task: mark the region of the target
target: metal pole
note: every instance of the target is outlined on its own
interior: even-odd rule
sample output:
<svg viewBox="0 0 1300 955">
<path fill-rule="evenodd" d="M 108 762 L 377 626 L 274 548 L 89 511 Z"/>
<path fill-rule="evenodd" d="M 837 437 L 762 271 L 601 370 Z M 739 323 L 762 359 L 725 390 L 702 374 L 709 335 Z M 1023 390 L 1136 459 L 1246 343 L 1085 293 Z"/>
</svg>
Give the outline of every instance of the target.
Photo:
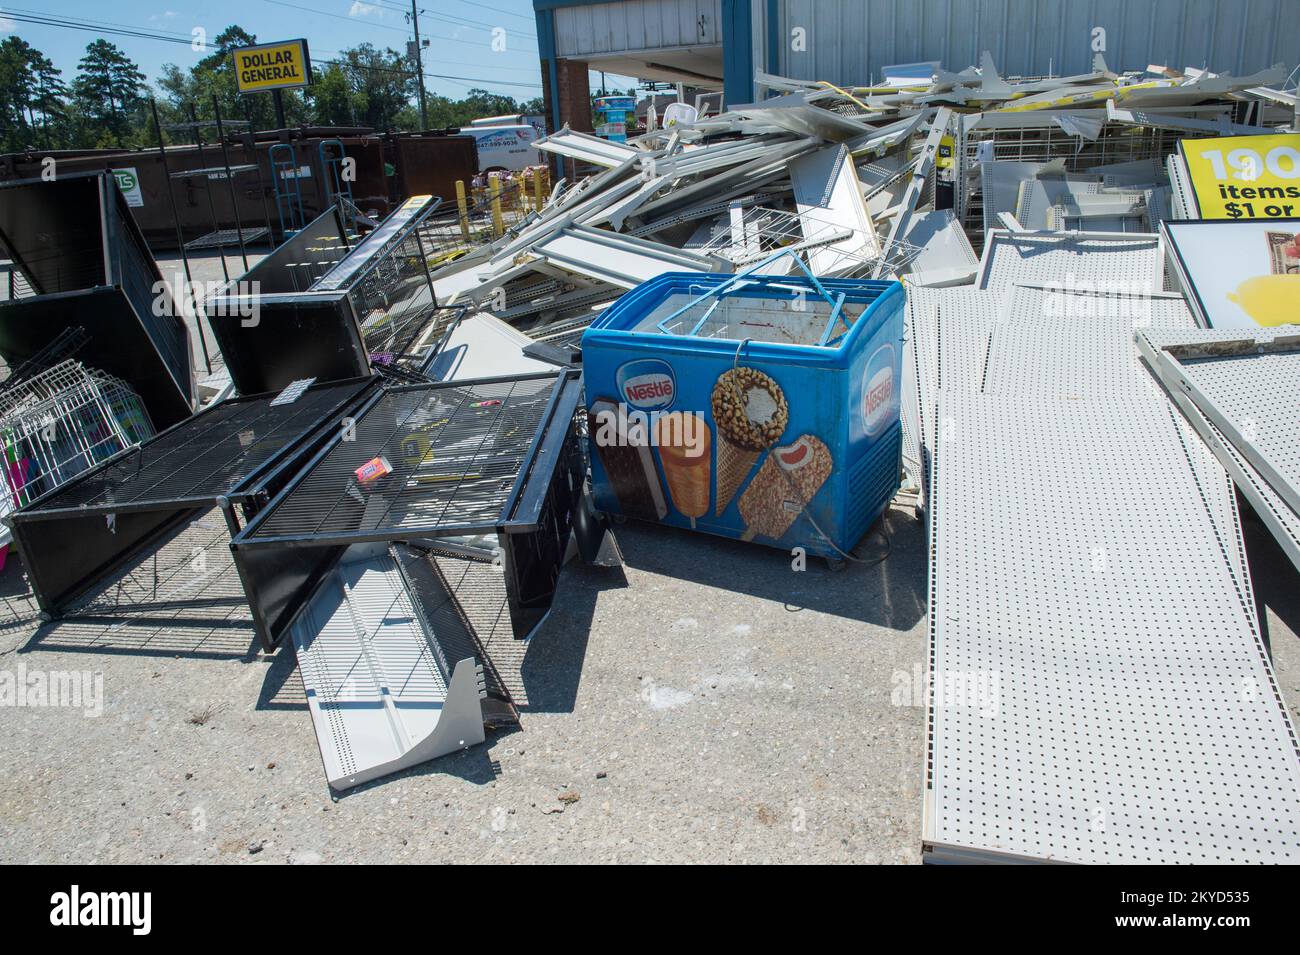
<svg viewBox="0 0 1300 955">
<path fill-rule="evenodd" d="M 457 180 L 455 184 L 457 199 L 458 215 L 461 231 L 463 236 L 467 241 L 470 237 L 469 226 L 467 211 L 468 208 L 465 185 L 463 180 Z"/>
<path fill-rule="evenodd" d="M 233 174 L 231 170 L 228 148 L 225 140 L 224 129 L 218 100 L 215 93 L 212 97 L 215 119 L 219 142 L 221 146 L 236 228 L 238 243 L 245 273 L 249 270 L 249 264 L 242 232 L 242 222 L 238 210 L 238 203 Z"/>
<path fill-rule="evenodd" d="M 172 210 L 178 245 L 182 259 L 186 281 L 186 291 L 194 305 L 195 323 L 198 329 L 206 367 L 209 374 L 212 374 L 212 364 L 201 322 L 197 300 L 193 297 L 193 283 L 179 219 L 179 213 L 174 194 L 162 136 L 160 121 L 155 100 L 151 98 L 150 103 L 158 141 L 159 152 Z"/>
<path fill-rule="evenodd" d="M 273 102 L 276 114 L 277 122 L 280 129 L 287 129 L 287 122 L 285 116 L 285 112 L 282 92 L 279 88 L 272 91 Z"/>
<path fill-rule="evenodd" d="M 226 262 L 225 247 L 221 239 L 221 230 L 212 193 L 211 179 L 210 174 L 204 172 L 205 187 L 215 239 L 221 262 L 222 269 L 225 280 L 229 284 L 230 278 Z M 196 143 L 200 168 L 206 168 L 201 131 L 193 103 L 188 106 Z"/>
<path fill-rule="evenodd" d="M 251 101 L 248 95 L 244 95 L 243 102 L 245 109 L 245 116 L 249 126 L 249 136 L 246 148 L 251 148 L 253 160 L 256 170 L 258 189 L 264 209 L 264 216 L 267 229 L 267 240 L 269 247 L 273 250 L 276 246 L 275 234 L 270 214 L 270 206 L 265 188 L 266 184 L 263 178 L 258 149 L 256 135 L 258 131 L 251 107 Z M 274 167 L 270 159 L 269 151 L 270 143 L 268 143 L 268 168 L 274 181 Z"/>
<path fill-rule="evenodd" d="M 411 9 L 411 17 L 414 30 L 415 42 L 415 57 L 418 83 L 421 124 L 421 130 L 427 129 L 428 125 L 426 105 L 426 99 L 420 39 L 418 24 L 418 13 L 416 5 L 416 0 L 412 0 Z"/>
</svg>

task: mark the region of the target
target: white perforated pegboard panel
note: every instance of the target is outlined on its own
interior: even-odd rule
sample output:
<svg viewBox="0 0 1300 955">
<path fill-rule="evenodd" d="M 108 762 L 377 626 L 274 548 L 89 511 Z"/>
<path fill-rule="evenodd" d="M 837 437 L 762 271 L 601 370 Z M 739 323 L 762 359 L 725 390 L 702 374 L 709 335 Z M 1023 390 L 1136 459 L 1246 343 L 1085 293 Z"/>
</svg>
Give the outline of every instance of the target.
<svg viewBox="0 0 1300 955">
<path fill-rule="evenodd" d="M 979 391 L 989 330 L 1003 312 L 1002 296 L 968 287 L 933 288 L 908 285 L 907 322 L 911 332 L 917 396 L 918 432 L 922 465 L 920 507 L 926 508 L 929 495 L 929 454 L 934 432 L 934 403 L 940 388 Z"/>
<path fill-rule="evenodd" d="M 1181 297 L 1105 294 L 1015 286 L 1007 293 L 1004 322 L 992 329 L 983 387 L 985 393 L 1032 398 L 1104 398 L 1123 401 L 1132 396 L 1163 397 L 1164 389 L 1142 360 L 1134 339 L 1135 326 L 1148 325 L 1154 320 L 1189 330 L 1196 324 Z M 1184 422 L 1183 443 L 1209 512 L 1240 587 L 1249 594 L 1250 585 L 1236 502 L 1226 473 L 1199 436 Z"/>
<path fill-rule="evenodd" d="M 912 329 L 912 311 L 908 307 L 904 313 L 904 338 L 901 368 L 901 406 L 900 411 L 903 445 L 902 455 L 904 468 L 914 484 L 919 487 L 921 481 L 920 418 L 914 333 Z"/>
<path fill-rule="evenodd" d="M 1059 203 L 1075 209 L 1079 203 L 1079 197 L 1099 194 L 1101 190 L 1101 181 L 1083 182 L 1060 179 L 1026 179 L 1021 182 L 1015 212 L 1016 220 L 1028 229 L 1048 229 L 1048 221 L 1054 207 Z"/>
<path fill-rule="evenodd" d="M 1292 509 L 1300 511 L 1300 350 L 1281 350 L 1252 354 L 1202 358 L 1178 358 L 1178 372 L 1194 403 L 1235 445 Z M 1165 349 L 1166 356 L 1175 357 L 1177 351 Z M 1291 348 L 1300 349 L 1300 341 Z"/>
<path fill-rule="evenodd" d="M 1183 158 L 1175 153 L 1168 156 L 1166 162 L 1166 170 L 1170 184 L 1171 198 L 1171 218 L 1176 220 L 1197 218 L 1197 214 L 1194 205 L 1190 181 Z"/>
<path fill-rule="evenodd" d="M 995 229 L 988 233 L 976 285 L 980 289 L 1004 292 L 1013 284 L 1049 285 L 1096 290 L 1137 292 L 1146 290 L 1157 291 L 1163 287 L 1163 268 L 1159 236 L 1144 233 L 1122 234 L 1099 233 L 1019 232 Z"/>
<path fill-rule="evenodd" d="M 1240 451 L 1192 401 L 1184 389 L 1169 386 L 1178 379 L 1175 363 L 1160 360 L 1159 353 L 1162 346 L 1235 340 L 1240 337 L 1240 330 L 1223 329 L 1217 330 L 1203 329 L 1181 333 L 1170 330 L 1152 329 L 1139 333 L 1137 343 L 1146 363 L 1165 380 L 1166 387 L 1191 427 L 1197 431 L 1295 565 L 1300 570 L 1300 515 L 1285 502 Z M 1256 340 L 1269 341 L 1277 335 L 1300 333 L 1300 325 L 1251 331 Z"/>
<path fill-rule="evenodd" d="M 992 332 L 983 390 L 989 393 L 1028 396 L 1086 397 L 1138 391 L 1154 396 L 1161 388 L 1142 363 L 1134 339 L 1134 328 L 1167 323 L 1176 327 L 1194 328 L 1194 320 L 1180 297 L 1096 293 L 1074 290 L 1054 290 L 1037 287 L 1012 286 L 1006 294 L 1005 322 Z"/>
<path fill-rule="evenodd" d="M 1055 319 L 1020 321 L 995 328 L 992 333 L 983 391 L 991 394 L 1072 398 L 1135 394 L 1157 396 L 1159 384 L 1143 367 L 1133 342 L 1133 327 L 1130 319 L 1122 318 L 1097 318 L 1084 327 L 1072 326 Z"/>
<path fill-rule="evenodd" d="M 931 845 L 1076 862 L 1276 862 L 1300 860 L 1300 754 L 1262 646 L 1183 452 L 1176 413 L 1166 400 L 1034 400 L 944 393 L 938 411 L 941 436 L 933 472 L 931 635 L 936 690 L 931 699 L 931 753 L 925 839 Z M 1006 492 L 1014 487 L 1033 487 L 1033 495 Z"/>
</svg>

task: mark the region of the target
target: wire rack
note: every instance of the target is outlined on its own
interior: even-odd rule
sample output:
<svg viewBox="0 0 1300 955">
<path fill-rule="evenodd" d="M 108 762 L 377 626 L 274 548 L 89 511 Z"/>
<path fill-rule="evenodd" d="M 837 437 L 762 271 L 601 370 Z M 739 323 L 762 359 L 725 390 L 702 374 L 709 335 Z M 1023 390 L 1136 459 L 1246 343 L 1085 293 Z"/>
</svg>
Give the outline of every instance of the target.
<svg viewBox="0 0 1300 955">
<path fill-rule="evenodd" d="M 501 178 L 500 194 L 495 197 L 489 189 L 475 189 L 463 212 L 453 202 L 441 207 L 422 223 L 419 230 L 430 268 L 436 269 L 501 236 L 507 231 L 527 222 L 540 208 L 535 192 L 529 188 L 530 180 L 519 178 Z M 543 204 L 548 195 L 543 189 L 542 200 Z"/>
<path fill-rule="evenodd" d="M 179 655 L 230 659 L 250 656 L 256 645 L 255 625 L 235 569 L 225 522 L 219 510 L 213 509 L 199 515 L 137 556 L 61 611 L 57 620 L 45 627 L 37 637 L 39 648 L 149 655 Z"/>
<path fill-rule="evenodd" d="M 1184 134 L 1177 129 L 1135 127 L 1115 124 L 1104 125 L 1096 141 L 1081 143 L 1079 137 L 1069 134 L 1049 117 L 1044 117 L 1042 125 L 1013 128 L 963 131 L 959 151 L 962 174 L 956 194 L 956 211 L 977 250 L 983 246 L 983 196 L 977 174 L 981 149 L 993 159 L 1023 162 L 1046 162 L 1062 159 L 1068 171 L 1074 172 L 1112 164 L 1148 160 L 1163 162 L 1165 156 L 1176 151 L 1178 139 Z"/>
<path fill-rule="evenodd" d="M 225 401 L 167 431 L 33 508 L 33 513 L 71 509 L 112 511 L 127 505 L 164 504 L 177 501 L 209 501 L 234 492 L 244 480 L 294 440 L 323 424 L 332 410 L 337 410 L 366 386 L 364 382 L 351 381 L 313 387 L 291 403 L 274 405 L 272 395 Z"/>
<path fill-rule="evenodd" d="M 465 306 L 443 307 L 427 304 L 420 308 L 403 309 L 399 314 L 386 313 L 363 325 L 362 332 L 366 349 L 373 362 L 388 365 L 398 363 L 424 365 L 431 349 L 434 353 L 445 336 L 458 322 L 465 312 Z"/>
<path fill-rule="evenodd" d="M 557 390 L 556 375 L 450 385 L 412 386 L 387 390 L 356 420 L 354 440 L 336 442 L 297 478 L 287 493 L 271 503 L 246 532 L 252 541 L 282 537 L 333 538 L 399 532 L 443 533 L 446 528 L 493 528 L 500 522 Z M 368 477 L 364 468 L 372 463 L 379 476 Z"/>
<path fill-rule="evenodd" d="M 0 396 L 0 438 L 4 446 L 4 475 L 9 492 L 3 505 L 24 506 L 113 455 L 150 437 L 155 432 L 140 397 L 123 381 L 105 373 L 88 369 L 75 360 L 66 360 L 8 387 Z"/>
<path fill-rule="evenodd" d="M 725 216 L 721 218 L 704 241 L 691 250 L 727 259 L 738 269 L 760 262 L 776 251 L 786 248 L 802 252 L 833 245 L 841 261 L 837 272 L 846 277 L 868 275 L 880 257 L 873 250 L 878 247 L 877 237 L 809 212 L 802 213 L 762 206 L 741 209 L 741 221 L 734 229 Z M 892 268 L 901 268 L 920 252 L 920 248 L 901 240 L 895 240 L 890 250 L 889 260 Z"/>
</svg>

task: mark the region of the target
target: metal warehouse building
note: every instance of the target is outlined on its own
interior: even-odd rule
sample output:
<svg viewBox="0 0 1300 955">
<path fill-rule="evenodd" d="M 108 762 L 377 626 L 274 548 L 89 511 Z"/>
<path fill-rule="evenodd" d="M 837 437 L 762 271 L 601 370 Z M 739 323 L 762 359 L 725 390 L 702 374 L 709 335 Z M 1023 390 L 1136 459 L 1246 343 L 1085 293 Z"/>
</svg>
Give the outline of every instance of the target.
<svg viewBox="0 0 1300 955">
<path fill-rule="evenodd" d="M 1240 75 L 1280 63 L 1300 63 L 1300 0 L 619 0 L 534 0 L 549 118 L 556 127 L 567 121 L 576 129 L 589 128 L 587 69 L 722 90 L 729 104 L 752 101 L 755 68 L 799 79 L 830 81 L 838 85 L 863 84 L 880 78 L 882 66 L 936 60 L 953 71 L 978 63 L 981 51 L 990 50 L 1002 75 L 1065 75 L 1087 72 L 1098 44 L 1113 70 L 1140 70 L 1153 63 L 1178 67 L 1193 66 Z"/>
</svg>

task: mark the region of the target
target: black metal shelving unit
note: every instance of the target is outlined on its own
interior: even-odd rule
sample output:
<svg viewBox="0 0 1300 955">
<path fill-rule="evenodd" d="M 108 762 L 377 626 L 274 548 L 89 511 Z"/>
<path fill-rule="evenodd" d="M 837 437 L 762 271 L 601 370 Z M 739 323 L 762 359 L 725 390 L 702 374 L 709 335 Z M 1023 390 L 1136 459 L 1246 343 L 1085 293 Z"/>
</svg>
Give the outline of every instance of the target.
<svg viewBox="0 0 1300 955">
<path fill-rule="evenodd" d="M 444 383 L 389 386 L 371 395 L 356 411 L 352 428 L 329 439 L 231 542 L 263 644 L 274 647 L 323 577 L 350 546 L 372 541 L 450 542 L 454 538 L 496 536 L 495 556 L 504 574 L 515 636 L 525 638 L 549 611 L 583 481 L 582 455 L 574 424 L 581 393 L 581 374 L 569 369 L 558 373 Z M 366 465 L 379 476 L 366 477 Z"/>
<path fill-rule="evenodd" d="M 291 401 L 272 394 L 227 399 L 124 451 L 25 506 L 7 517 L 42 611 L 56 616 L 70 601 L 164 535 L 214 505 L 221 508 L 232 536 L 240 531 L 240 513 L 246 521 L 290 478 L 296 468 L 342 426 L 342 418 L 371 392 L 378 390 L 377 379 L 368 378 L 311 386 Z"/>
<path fill-rule="evenodd" d="M 111 173 L 74 173 L 49 181 L 34 179 L 0 184 L 0 254 L 8 254 L 34 294 L 0 302 L 0 355 L 12 366 L 37 356 L 69 329 L 79 329 L 86 337 L 80 353 L 86 364 L 124 380 L 139 394 L 156 426 L 166 427 L 191 415 L 194 407 L 194 376 L 189 333 L 136 223 Z"/>
<path fill-rule="evenodd" d="M 419 232 L 420 223 L 438 206 L 432 197 L 417 197 L 405 203 L 360 241 L 349 231 L 348 218 L 341 205 L 333 206 L 208 302 L 207 312 L 236 389 L 242 394 L 277 389 L 305 376 L 325 381 L 369 374 L 372 353 L 392 354 L 395 342 L 403 352 L 442 322 L 445 336 L 461 313 L 439 307 L 434 297 L 427 257 Z"/>
</svg>

